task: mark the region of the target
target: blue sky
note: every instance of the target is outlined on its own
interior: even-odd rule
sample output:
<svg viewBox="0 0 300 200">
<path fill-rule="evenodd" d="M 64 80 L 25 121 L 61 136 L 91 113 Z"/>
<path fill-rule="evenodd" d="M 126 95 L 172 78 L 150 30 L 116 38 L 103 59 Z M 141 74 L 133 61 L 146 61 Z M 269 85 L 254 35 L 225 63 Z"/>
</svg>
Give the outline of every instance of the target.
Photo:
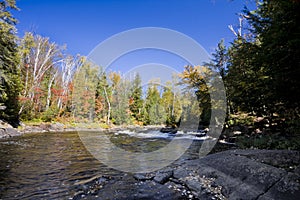
<svg viewBox="0 0 300 200">
<path fill-rule="evenodd" d="M 208 53 L 212 53 L 220 39 L 224 38 L 227 43 L 231 41 L 234 37 L 228 27 L 229 24 L 238 25 L 238 18 L 237 14 L 243 9 L 244 5 L 254 7 L 254 2 L 250 0 L 179 0 L 17 0 L 17 5 L 21 10 L 18 12 L 14 12 L 14 16 L 18 19 L 19 23 L 17 26 L 19 36 L 23 36 L 25 31 L 33 31 L 38 34 L 49 37 L 55 42 L 61 45 L 66 44 L 68 53 L 86 55 L 97 45 L 104 40 L 115 34 L 129 29 L 143 27 L 161 27 L 175 30 L 187 35 L 195 40 L 205 48 Z"/>
</svg>

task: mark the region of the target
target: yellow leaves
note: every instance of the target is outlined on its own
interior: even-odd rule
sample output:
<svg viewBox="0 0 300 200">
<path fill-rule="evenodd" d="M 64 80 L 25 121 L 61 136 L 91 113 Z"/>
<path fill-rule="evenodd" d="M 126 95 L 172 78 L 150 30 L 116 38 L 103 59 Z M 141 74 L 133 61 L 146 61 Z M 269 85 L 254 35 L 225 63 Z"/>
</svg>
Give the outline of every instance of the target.
<svg viewBox="0 0 300 200">
<path fill-rule="evenodd" d="M 109 75 L 109 77 L 113 84 L 113 87 L 117 86 L 120 82 L 121 81 L 121 77 L 120 73 L 115 72 L 111 72 Z"/>
<path fill-rule="evenodd" d="M 185 84 L 189 85 L 189 86 L 197 88 L 201 91 L 206 91 L 207 89 L 206 81 L 208 81 L 209 80 L 211 75 L 211 71 L 208 67 L 202 66 L 193 66 L 187 65 L 189 66 L 185 66 L 185 70 L 178 76 L 182 79 L 182 83 Z"/>
</svg>

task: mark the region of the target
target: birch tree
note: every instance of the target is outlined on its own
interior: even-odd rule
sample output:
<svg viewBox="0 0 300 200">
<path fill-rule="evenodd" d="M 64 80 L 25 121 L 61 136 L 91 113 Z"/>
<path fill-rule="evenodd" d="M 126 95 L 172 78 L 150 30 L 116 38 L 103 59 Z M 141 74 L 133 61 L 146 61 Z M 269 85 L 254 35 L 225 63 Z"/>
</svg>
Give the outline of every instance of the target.
<svg viewBox="0 0 300 200">
<path fill-rule="evenodd" d="M 20 66 L 22 73 L 21 72 L 24 87 L 22 93 L 23 99 L 30 102 L 34 102 L 34 99 L 36 94 L 36 90 L 41 88 L 41 84 L 46 74 L 51 71 L 51 69 L 56 67 L 62 60 L 62 50 L 55 42 L 50 42 L 49 38 L 45 38 L 39 35 L 35 35 L 29 32 L 25 34 L 24 38 L 22 39 L 20 47 L 21 57 L 21 64 Z M 25 104 L 23 104 L 19 112 L 22 113 Z M 49 84 L 52 83 L 51 77 Z"/>
<path fill-rule="evenodd" d="M 82 57 L 79 55 L 78 55 L 74 57 L 69 55 L 62 60 L 59 71 L 60 77 L 61 94 L 58 99 L 57 106 L 60 111 L 65 105 L 66 107 L 67 102 L 64 102 L 65 98 L 66 100 L 70 94 L 70 84 L 71 84 L 74 77 L 74 75 L 78 69 L 82 66 L 83 62 L 83 57 Z"/>
</svg>

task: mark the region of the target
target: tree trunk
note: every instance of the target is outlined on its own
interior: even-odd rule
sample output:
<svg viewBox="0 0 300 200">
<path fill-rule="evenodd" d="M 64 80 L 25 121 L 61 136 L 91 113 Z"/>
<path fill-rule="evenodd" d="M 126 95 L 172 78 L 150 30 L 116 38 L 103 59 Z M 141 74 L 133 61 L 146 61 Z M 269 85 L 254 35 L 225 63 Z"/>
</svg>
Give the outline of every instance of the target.
<svg viewBox="0 0 300 200">
<path fill-rule="evenodd" d="M 106 100 L 108 105 L 108 109 L 106 122 L 109 126 L 110 123 L 110 120 L 111 106 L 108 96 L 107 92 L 105 87 L 104 86 L 104 91 Z"/>
<path fill-rule="evenodd" d="M 50 106 L 51 96 L 51 88 L 56 76 L 56 73 L 55 73 L 49 82 L 48 86 L 48 90 L 46 104 L 46 112 L 48 110 Z"/>
</svg>

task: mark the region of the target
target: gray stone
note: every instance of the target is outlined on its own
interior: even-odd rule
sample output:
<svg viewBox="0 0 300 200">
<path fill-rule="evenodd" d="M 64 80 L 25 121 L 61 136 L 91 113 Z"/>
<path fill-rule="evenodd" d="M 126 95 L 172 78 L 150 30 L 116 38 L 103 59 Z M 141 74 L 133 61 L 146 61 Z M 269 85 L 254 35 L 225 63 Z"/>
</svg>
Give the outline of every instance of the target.
<svg viewBox="0 0 300 200">
<path fill-rule="evenodd" d="M 144 180 L 148 176 L 141 174 L 131 175 L 120 180 L 111 183 L 107 182 L 103 188 L 96 193 L 99 199 L 110 196 L 113 199 L 187 199 L 190 194 L 196 199 L 256 199 L 263 200 L 286 199 L 299 199 L 300 193 L 300 177 L 298 172 L 300 163 L 299 155 L 299 151 L 259 150 L 231 150 L 209 155 L 200 159 L 187 160 L 180 165 L 173 166 L 157 171 L 153 180 Z"/>
<path fill-rule="evenodd" d="M 166 171 L 160 172 L 161 171 L 157 172 L 153 180 L 158 183 L 163 184 L 165 183 L 170 179 L 168 178 L 172 177 L 173 173 L 173 171 Z"/>
<path fill-rule="evenodd" d="M 141 181 L 151 180 L 155 177 L 154 176 L 153 174 L 134 174 L 133 176 L 136 180 Z"/>
<path fill-rule="evenodd" d="M 7 128 L 0 128 L 0 138 L 6 138 L 10 137 L 17 136 L 21 135 L 21 133 L 15 129 L 13 128 L 9 128 L 9 127 Z"/>
</svg>

